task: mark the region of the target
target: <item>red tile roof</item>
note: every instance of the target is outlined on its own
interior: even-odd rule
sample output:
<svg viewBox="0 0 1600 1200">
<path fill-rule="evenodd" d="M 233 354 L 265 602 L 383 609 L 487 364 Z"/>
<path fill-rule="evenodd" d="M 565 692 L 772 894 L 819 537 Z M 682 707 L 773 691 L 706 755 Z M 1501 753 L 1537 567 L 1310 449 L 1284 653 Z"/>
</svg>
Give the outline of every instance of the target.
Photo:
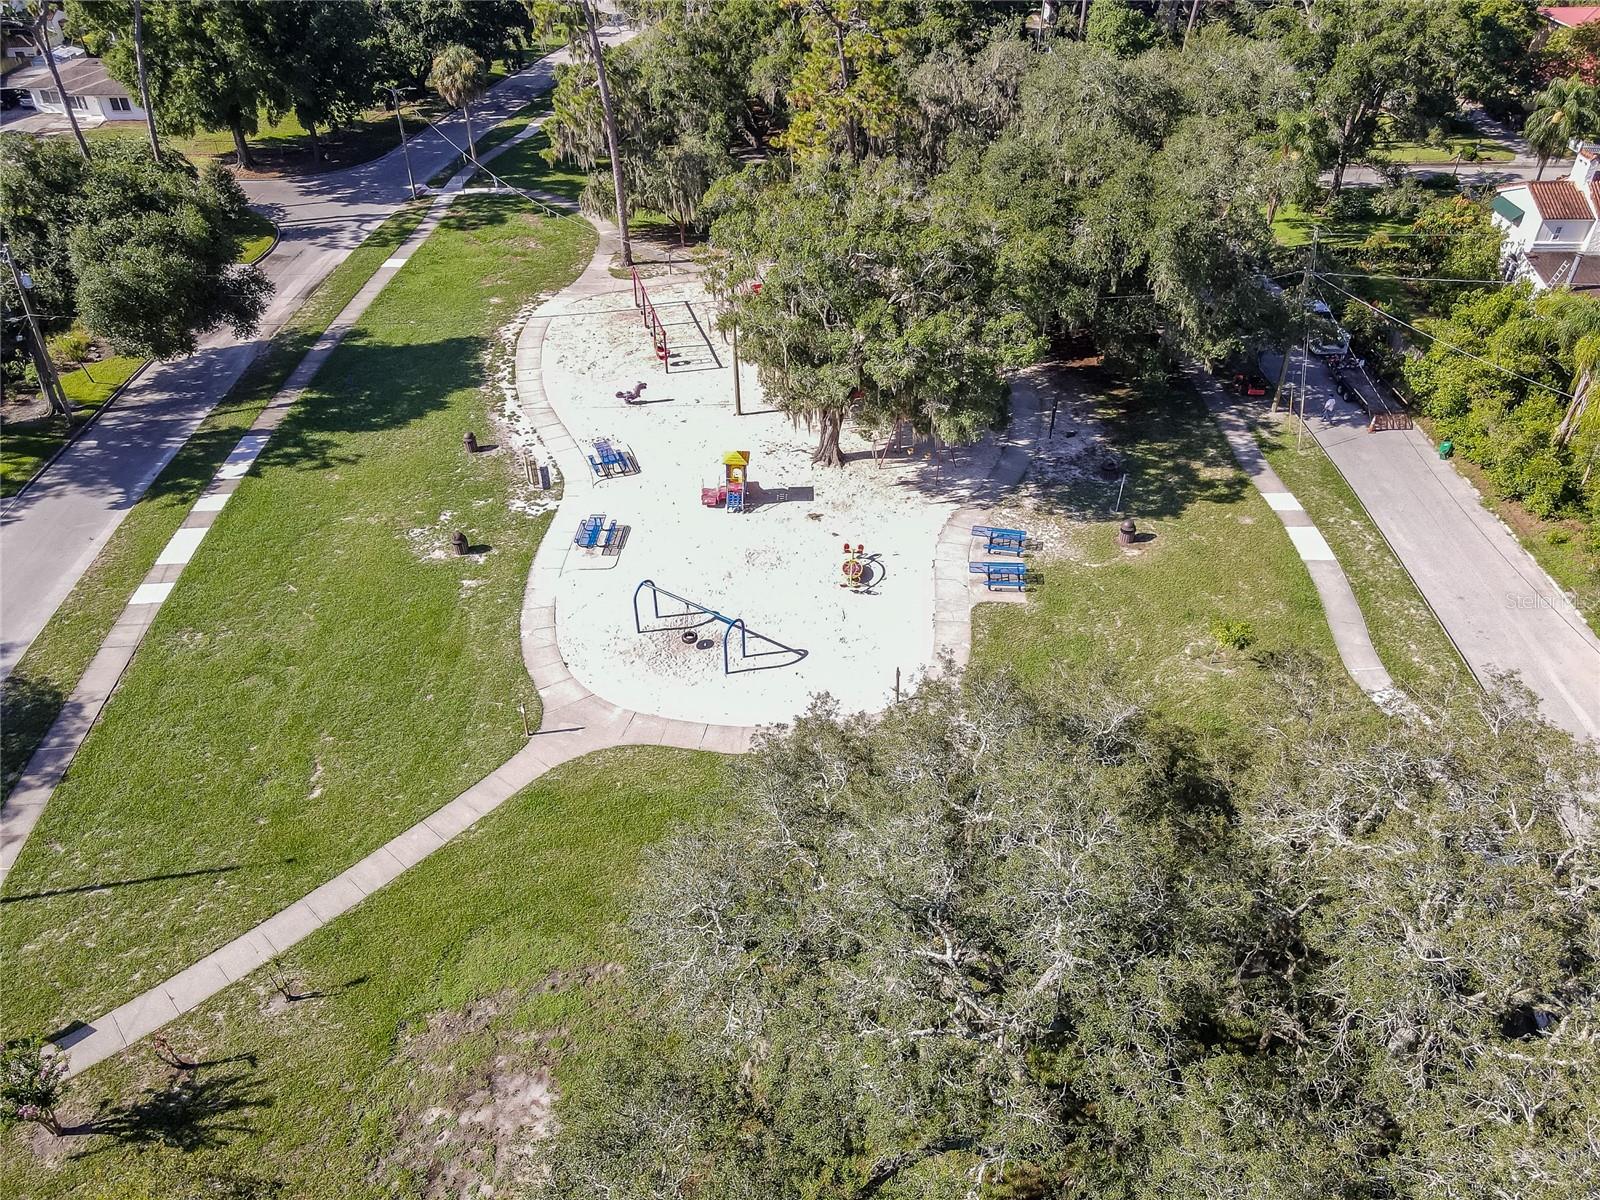
<svg viewBox="0 0 1600 1200">
<path fill-rule="evenodd" d="M 1577 26 L 1600 18 L 1600 5 L 1558 7 L 1546 6 L 1540 8 L 1541 14 L 1554 23 L 1569 28 Z"/>
<path fill-rule="evenodd" d="M 1534 203 L 1542 218 L 1546 220 L 1573 220 L 1594 221 L 1594 212 L 1583 195 L 1570 180 L 1534 181 L 1527 185 Z"/>
<path fill-rule="evenodd" d="M 1540 253 L 1528 255 L 1528 261 L 1541 283 L 1548 287 L 1553 284 L 1584 292 L 1600 290 L 1600 256 L 1590 255 L 1575 256 L 1568 253 Z"/>
</svg>

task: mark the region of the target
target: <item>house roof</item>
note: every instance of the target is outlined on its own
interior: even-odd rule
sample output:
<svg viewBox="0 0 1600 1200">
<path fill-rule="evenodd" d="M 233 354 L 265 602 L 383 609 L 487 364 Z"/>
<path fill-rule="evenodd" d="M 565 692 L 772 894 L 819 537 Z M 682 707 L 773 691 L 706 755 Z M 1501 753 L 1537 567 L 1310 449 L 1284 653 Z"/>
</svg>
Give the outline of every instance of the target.
<svg viewBox="0 0 1600 1200">
<path fill-rule="evenodd" d="M 1571 220 L 1594 221 L 1594 213 L 1585 197 L 1570 180 L 1530 181 L 1527 186 L 1534 205 L 1545 220 Z"/>
<path fill-rule="evenodd" d="M 1540 11 L 1548 20 L 1563 27 L 1572 28 L 1600 18 L 1600 5 L 1579 5 L 1561 7 L 1547 6 L 1541 7 Z"/>
<path fill-rule="evenodd" d="M 1574 255 L 1569 253 L 1540 253 L 1527 256 L 1529 265 L 1545 287 L 1556 285 L 1567 287 L 1574 291 L 1600 291 L 1600 255 L 1578 255 L 1574 267 Z"/>
<path fill-rule="evenodd" d="M 1492 211 L 1514 224 L 1520 223 L 1525 214 L 1523 209 L 1517 205 L 1507 196 L 1503 194 L 1497 194 L 1492 203 Z"/>
<path fill-rule="evenodd" d="M 61 76 L 62 85 L 69 95 L 128 97 L 127 91 L 108 74 L 101 59 L 82 56 L 57 61 L 57 68 Z M 18 70 L 5 78 L 5 87 L 24 89 L 53 89 L 55 84 L 47 64 Z"/>
</svg>

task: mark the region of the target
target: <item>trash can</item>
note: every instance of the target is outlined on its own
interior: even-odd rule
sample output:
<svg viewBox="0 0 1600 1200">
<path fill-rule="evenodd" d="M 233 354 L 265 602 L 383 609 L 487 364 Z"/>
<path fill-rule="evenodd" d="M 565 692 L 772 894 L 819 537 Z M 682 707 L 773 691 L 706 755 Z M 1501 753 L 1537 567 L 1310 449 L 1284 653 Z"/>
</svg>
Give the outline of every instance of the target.
<svg viewBox="0 0 1600 1200">
<path fill-rule="evenodd" d="M 1443 440 L 1438 447 L 1438 454 L 1441 459 L 1449 459 L 1453 453 L 1453 442 L 1449 440 Z"/>
</svg>

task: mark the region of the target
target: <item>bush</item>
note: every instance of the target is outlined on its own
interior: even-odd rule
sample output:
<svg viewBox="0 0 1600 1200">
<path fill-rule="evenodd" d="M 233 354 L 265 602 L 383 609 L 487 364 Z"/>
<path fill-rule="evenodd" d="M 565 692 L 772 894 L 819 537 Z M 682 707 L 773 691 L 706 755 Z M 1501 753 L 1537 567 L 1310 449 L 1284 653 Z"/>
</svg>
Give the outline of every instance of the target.
<svg viewBox="0 0 1600 1200">
<path fill-rule="evenodd" d="M 1252 625 L 1248 622 L 1240 620 L 1225 621 L 1217 620 L 1210 625 L 1210 632 L 1220 648 L 1241 651 L 1246 650 L 1258 640 Z"/>
<path fill-rule="evenodd" d="M 74 325 L 71 329 L 48 338 L 47 347 L 51 359 L 59 367 L 77 366 L 90 358 L 94 347 L 94 341 L 81 326 Z"/>
<path fill-rule="evenodd" d="M 27 1040 L 15 1040 L 7 1043 L 0 1057 L 0 1121 L 9 1124 L 24 1122 L 38 1124 L 58 1135 L 62 1132 L 55 1110 L 60 1101 L 67 1070 L 67 1062 L 43 1043 Z"/>
</svg>

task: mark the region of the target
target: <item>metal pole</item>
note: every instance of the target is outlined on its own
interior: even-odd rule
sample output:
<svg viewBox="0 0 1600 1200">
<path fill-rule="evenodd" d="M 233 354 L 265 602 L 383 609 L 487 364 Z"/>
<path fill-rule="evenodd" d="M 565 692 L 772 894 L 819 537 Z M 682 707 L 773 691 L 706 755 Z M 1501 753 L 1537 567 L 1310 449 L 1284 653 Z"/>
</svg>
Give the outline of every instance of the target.
<svg viewBox="0 0 1600 1200">
<path fill-rule="evenodd" d="M 0 251 L 11 271 L 30 336 L 29 340 L 39 380 L 51 407 L 70 421 L 72 413 L 47 352 L 43 335 L 29 301 L 31 281 L 19 267 L 7 243 L 0 243 Z"/>
<path fill-rule="evenodd" d="M 417 195 L 417 188 L 415 183 L 409 156 L 408 140 L 402 117 L 399 90 L 393 87 L 385 86 L 384 90 L 390 93 L 394 104 L 397 122 L 399 128 L 402 150 L 408 178 L 409 194 L 414 199 Z"/>
<path fill-rule="evenodd" d="M 732 326 L 732 349 L 733 383 L 735 414 L 742 415 L 742 404 L 738 350 L 738 328 L 736 319 Z"/>
<path fill-rule="evenodd" d="M 1303 339 L 1299 394 L 1300 404 L 1300 419 L 1297 425 L 1297 451 L 1302 447 L 1305 422 L 1305 408 L 1309 351 L 1309 303 L 1311 284 L 1315 274 L 1320 233 L 1320 225 L 1314 225 L 1309 264 L 1303 286 Z"/>
</svg>

